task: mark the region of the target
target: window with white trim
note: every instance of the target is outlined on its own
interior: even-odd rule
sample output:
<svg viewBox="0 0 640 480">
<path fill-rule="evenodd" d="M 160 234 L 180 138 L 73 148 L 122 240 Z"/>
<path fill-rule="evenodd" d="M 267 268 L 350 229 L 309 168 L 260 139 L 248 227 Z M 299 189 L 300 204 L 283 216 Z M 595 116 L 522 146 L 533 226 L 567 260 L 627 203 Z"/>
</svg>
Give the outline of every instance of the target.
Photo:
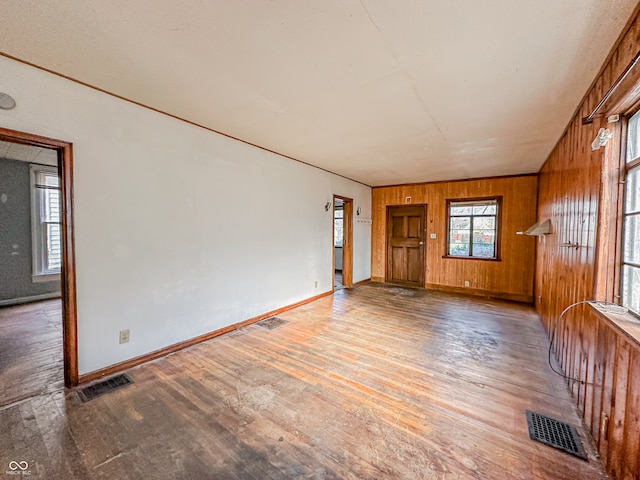
<svg viewBox="0 0 640 480">
<path fill-rule="evenodd" d="M 627 126 L 627 141 L 625 171 L 625 187 L 623 221 L 622 262 L 621 273 L 621 300 L 623 305 L 640 316 L 640 112 L 636 112 L 629 120 Z"/>
<path fill-rule="evenodd" d="M 50 277 L 60 275 L 62 258 L 62 242 L 60 184 L 57 168 L 38 165 L 31 165 L 32 221 L 33 267 L 33 280 L 38 281 L 54 279 Z"/>
</svg>

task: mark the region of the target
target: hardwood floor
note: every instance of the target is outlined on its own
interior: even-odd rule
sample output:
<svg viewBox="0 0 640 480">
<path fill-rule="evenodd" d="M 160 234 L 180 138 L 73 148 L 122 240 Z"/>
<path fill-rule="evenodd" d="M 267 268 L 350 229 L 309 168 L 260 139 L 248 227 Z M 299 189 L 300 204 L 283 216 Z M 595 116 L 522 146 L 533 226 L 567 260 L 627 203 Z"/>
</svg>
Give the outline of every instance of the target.
<svg viewBox="0 0 640 480">
<path fill-rule="evenodd" d="M 343 291 L 280 315 L 288 323 L 271 330 L 255 324 L 128 371 L 136 383 L 83 404 L 74 391 L 58 389 L 0 408 L 0 475 L 11 461 L 27 461 L 33 478 L 178 479 L 243 479 L 333 478 L 366 479 L 595 479 L 606 478 L 583 429 L 563 380 L 551 373 L 546 363 L 547 338 L 534 309 L 518 304 L 371 283 Z M 584 461 L 529 439 L 524 410 L 529 409 L 577 425 L 590 460 Z"/>
<path fill-rule="evenodd" d="M 60 391 L 64 383 L 63 374 L 62 317 L 62 305 L 60 300 L 48 300 L 29 304 L 0 308 L 0 406 L 47 391 Z"/>
</svg>

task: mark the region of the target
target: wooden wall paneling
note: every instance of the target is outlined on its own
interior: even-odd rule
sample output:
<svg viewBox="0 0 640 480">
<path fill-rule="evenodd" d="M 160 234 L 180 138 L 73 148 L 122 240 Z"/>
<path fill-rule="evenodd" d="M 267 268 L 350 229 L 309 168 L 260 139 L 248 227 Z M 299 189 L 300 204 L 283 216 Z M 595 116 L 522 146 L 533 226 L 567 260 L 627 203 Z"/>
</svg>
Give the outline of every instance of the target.
<svg viewBox="0 0 640 480">
<path fill-rule="evenodd" d="M 504 177 L 374 188 L 372 197 L 374 206 L 372 249 L 372 279 L 381 281 L 385 276 L 385 249 L 384 226 L 386 218 L 386 206 L 405 205 L 407 195 L 411 197 L 411 204 L 427 204 L 427 245 L 424 272 L 426 287 L 494 296 L 529 302 L 533 300 L 535 253 L 535 238 L 514 234 L 524 230 L 535 223 L 535 212 L 537 193 L 537 177 L 533 175 Z M 473 260 L 449 258 L 443 258 L 446 253 L 447 211 L 446 199 L 474 198 L 502 196 L 501 261 Z M 470 287 L 464 288 L 465 279 L 471 283 Z M 436 234 L 436 239 L 431 238 L 431 234 Z"/>
<path fill-rule="evenodd" d="M 625 434 L 626 405 L 629 370 L 630 348 L 627 342 L 618 336 L 617 340 L 618 341 L 615 370 L 615 382 L 613 386 L 612 410 L 610 419 L 608 462 L 607 466 L 609 470 L 614 478 L 624 478 L 625 462 L 623 447 Z"/>
<path fill-rule="evenodd" d="M 570 342 L 570 353 L 569 376 L 580 380 L 580 372 L 581 354 L 579 333 L 581 330 L 581 316 L 577 314 L 580 307 L 572 314 L 573 321 L 571 322 L 570 333 L 569 337 L 577 337 L 575 341 Z M 583 413 L 583 409 L 580 403 L 580 388 L 581 386 L 579 382 L 573 381 L 571 384 L 571 390 L 573 397 L 576 401 L 579 412 Z"/>
<path fill-rule="evenodd" d="M 624 465 L 624 478 L 640 478 L 640 414 L 640 387 L 640 351 L 636 348 L 632 348 L 630 353 L 629 372 L 627 379 L 627 393 L 624 426 L 624 451 L 623 455 L 625 460 Z"/>
<path fill-rule="evenodd" d="M 602 340 L 599 343 L 599 349 L 601 349 L 603 354 L 603 378 L 601 399 L 600 416 L 599 435 L 595 437 L 602 462 L 605 466 L 608 465 L 609 447 L 609 440 L 611 425 L 611 421 L 614 398 L 615 372 L 616 368 L 617 348 L 617 341 L 615 333 L 611 327 L 601 322 L 599 325 Z"/>
<path fill-rule="evenodd" d="M 583 400 L 584 421 L 590 432 L 593 427 L 594 385 L 594 381 L 596 365 L 597 327 L 597 322 L 593 316 L 584 314 L 583 317 L 585 332 L 582 349 L 584 353 L 582 364 L 584 368 L 581 378 L 585 380 L 585 384 L 582 386 Z M 584 309 L 591 308 L 584 305 Z"/>
<path fill-rule="evenodd" d="M 596 346 L 594 354 L 593 370 L 593 383 L 591 391 L 592 399 L 592 404 L 591 413 L 588 424 L 590 425 L 590 432 L 595 442 L 597 447 L 599 447 L 601 426 L 602 422 L 603 396 L 603 388 L 605 381 L 605 368 L 606 362 L 605 358 L 608 338 L 605 325 L 599 324 L 596 328 Z"/>
<path fill-rule="evenodd" d="M 577 301 L 592 299 L 615 300 L 618 292 L 617 274 L 620 236 L 619 208 L 623 188 L 619 185 L 622 144 L 623 122 L 608 125 L 606 116 L 623 111 L 613 111 L 614 105 L 632 105 L 640 89 L 630 81 L 622 82 L 610 104 L 605 103 L 591 124 L 583 125 L 581 120 L 590 114 L 640 51 L 640 4 L 599 74 L 589 89 L 563 134 L 539 173 L 537 221 L 551 219 L 553 232 L 536 245 L 535 304 L 544 326 L 550 334 L 556 319 L 564 308 Z M 553 351 L 566 374 L 587 380 L 584 386 L 569 380 L 569 386 L 577 406 L 596 441 L 602 460 L 613 478 L 640 478 L 640 423 L 640 343 L 624 334 L 605 317 L 589 307 L 573 309 L 559 325 Z M 590 145 L 600 127 L 608 128 L 614 132 L 614 137 L 605 148 L 593 152 Z M 640 66 L 638 66 L 631 79 L 640 80 Z M 580 245 L 578 249 L 566 247 L 569 242 Z"/>
</svg>

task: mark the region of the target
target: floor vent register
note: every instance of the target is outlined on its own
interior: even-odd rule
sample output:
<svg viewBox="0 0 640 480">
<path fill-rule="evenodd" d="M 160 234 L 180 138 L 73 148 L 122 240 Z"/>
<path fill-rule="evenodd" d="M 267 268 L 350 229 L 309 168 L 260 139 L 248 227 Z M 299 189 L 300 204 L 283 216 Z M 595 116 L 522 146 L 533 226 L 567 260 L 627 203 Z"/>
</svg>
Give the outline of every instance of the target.
<svg viewBox="0 0 640 480">
<path fill-rule="evenodd" d="M 287 321 L 277 317 L 269 317 L 257 323 L 259 326 L 272 330 L 278 327 L 287 323 L 289 322 Z"/>
<path fill-rule="evenodd" d="M 78 389 L 78 394 L 83 403 L 88 401 L 132 383 L 134 383 L 132 379 L 126 374 L 120 374 L 115 376 L 93 384 L 79 390 Z"/>
<path fill-rule="evenodd" d="M 526 415 L 530 438 L 566 452 L 582 459 L 587 460 L 582 444 L 575 428 L 571 425 L 537 413 L 527 410 Z"/>
</svg>

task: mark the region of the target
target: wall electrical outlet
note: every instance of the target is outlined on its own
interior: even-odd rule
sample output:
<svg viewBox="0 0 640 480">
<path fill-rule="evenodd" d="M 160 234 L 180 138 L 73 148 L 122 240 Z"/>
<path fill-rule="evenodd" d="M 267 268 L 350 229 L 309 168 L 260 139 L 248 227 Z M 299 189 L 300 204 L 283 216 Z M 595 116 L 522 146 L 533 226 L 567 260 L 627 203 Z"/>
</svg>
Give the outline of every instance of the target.
<svg viewBox="0 0 640 480">
<path fill-rule="evenodd" d="M 316 289 L 318 286 L 318 281 L 316 280 L 314 285 Z"/>
<path fill-rule="evenodd" d="M 126 330 L 121 330 L 119 333 L 119 344 L 128 343 L 130 339 L 130 330 L 128 329 L 124 329 Z"/>
<path fill-rule="evenodd" d="M 471 286 L 470 285 L 470 281 L 466 280 L 464 282 L 464 286 L 467 287 Z"/>
</svg>

